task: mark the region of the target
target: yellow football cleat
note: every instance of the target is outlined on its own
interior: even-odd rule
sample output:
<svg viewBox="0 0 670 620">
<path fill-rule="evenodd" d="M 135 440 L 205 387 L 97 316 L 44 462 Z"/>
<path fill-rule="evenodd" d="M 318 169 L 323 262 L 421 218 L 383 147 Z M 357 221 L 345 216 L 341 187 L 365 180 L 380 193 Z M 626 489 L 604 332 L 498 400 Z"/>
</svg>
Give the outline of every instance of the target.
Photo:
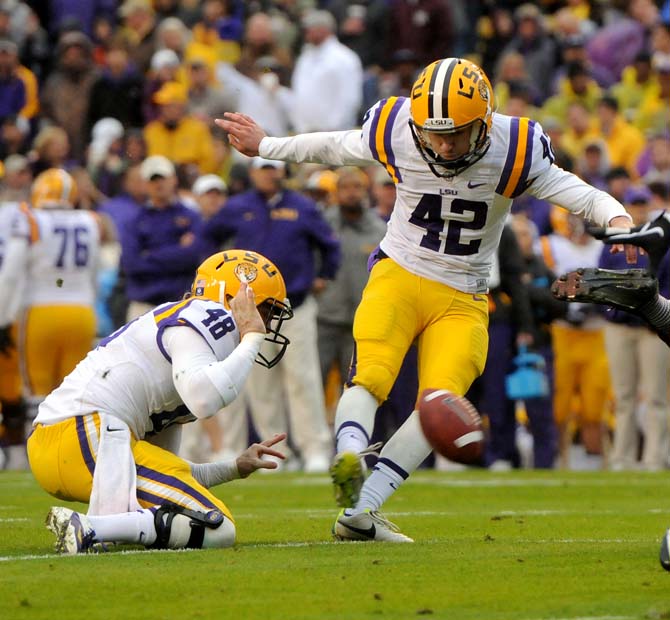
<svg viewBox="0 0 670 620">
<path fill-rule="evenodd" d="M 367 468 L 364 457 L 368 455 L 379 456 L 378 451 L 381 447 L 383 442 L 378 442 L 358 453 L 347 451 L 336 454 L 333 459 L 329 471 L 334 487 L 335 497 L 337 505 L 343 508 L 350 508 L 355 506 L 358 501 L 365 478 Z"/>
</svg>

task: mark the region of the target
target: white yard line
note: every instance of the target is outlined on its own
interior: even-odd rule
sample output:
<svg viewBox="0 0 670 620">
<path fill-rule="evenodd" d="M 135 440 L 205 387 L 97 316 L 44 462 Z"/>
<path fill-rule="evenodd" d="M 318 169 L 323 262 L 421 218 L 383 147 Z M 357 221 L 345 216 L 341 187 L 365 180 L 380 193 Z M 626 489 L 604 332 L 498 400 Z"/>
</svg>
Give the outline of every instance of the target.
<svg viewBox="0 0 670 620">
<path fill-rule="evenodd" d="M 584 515 L 585 511 L 581 509 L 549 509 L 539 510 L 535 509 L 501 510 L 488 510 L 477 511 L 384 511 L 385 516 L 396 517 L 461 517 L 465 516 L 504 517 L 528 517 Z M 269 507 L 266 512 L 235 512 L 234 517 L 244 519 L 252 519 L 265 518 L 270 511 L 274 514 L 279 512 L 292 516 L 325 517 L 330 516 L 334 517 L 337 513 L 337 508 L 312 508 L 277 510 Z M 588 515 L 609 515 L 664 514 L 670 515 L 670 510 L 656 509 L 639 510 L 631 509 L 626 511 L 618 510 L 589 510 Z"/>
<path fill-rule="evenodd" d="M 121 555 L 153 554 L 160 553 L 167 554 L 196 552 L 197 550 L 186 549 L 174 550 L 154 550 L 132 549 L 132 550 L 95 554 L 83 554 L 74 556 L 54 554 L 5 556 L 0 556 L 0 562 L 26 561 L 52 559 L 94 557 L 109 557 Z M 649 542 L 648 538 L 637 539 L 607 538 L 530 539 L 506 537 L 504 541 L 522 544 L 630 544 L 644 544 Z M 344 541 L 325 540 L 321 541 L 298 541 L 258 543 L 239 543 L 239 550 L 265 548 L 300 548 L 316 546 L 350 545 L 353 541 Z M 545 620 L 624 620 L 629 616 L 601 616 L 603 617 L 554 618 Z M 430 543 L 435 541 L 417 541 L 419 542 Z"/>
<path fill-rule="evenodd" d="M 83 558 L 104 557 L 145 554 L 162 554 L 191 553 L 197 550 L 190 549 L 174 549 L 158 550 L 136 549 L 129 549 L 116 552 L 104 553 L 99 553 L 72 555 L 63 555 L 54 553 L 37 555 L 33 554 L 12 556 L 0 556 L 0 562 L 23 561 L 50 559 Z"/>
</svg>

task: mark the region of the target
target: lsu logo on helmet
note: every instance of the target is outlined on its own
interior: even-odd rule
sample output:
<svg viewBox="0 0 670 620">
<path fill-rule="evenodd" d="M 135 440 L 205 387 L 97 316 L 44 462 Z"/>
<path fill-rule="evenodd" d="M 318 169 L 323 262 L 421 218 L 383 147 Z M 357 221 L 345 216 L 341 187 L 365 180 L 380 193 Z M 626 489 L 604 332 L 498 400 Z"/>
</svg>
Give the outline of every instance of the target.
<svg viewBox="0 0 670 620">
<path fill-rule="evenodd" d="M 490 134 L 493 112 L 493 90 L 485 73 L 475 63 L 459 58 L 445 58 L 434 62 L 427 66 L 416 81 L 411 92 L 411 128 L 416 147 L 435 175 L 449 177 L 460 173 L 483 157 L 490 145 Z M 451 133 L 470 128 L 468 152 L 454 159 L 445 159 L 431 149 L 429 133 Z"/>
<path fill-rule="evenodd" d="M 274 345 L 275 356 L 266 357 L 262 351 L 255 360 L 260 364 L 269 368 L 278 363 L 290 342 L 280 331 L 283 322 L 291 318 L 293 314 L 287 295 L 284 279 L 275 265 L 267 258 L 255 252 L 243 250 L 227 250 L 212 255 L 198 267 L 191 289 L 191 294 L 195 297 L 201 297 L 221 304 L 230 311 L 230 301 L 238 292 L 242 282 L 253 285 L 254 301 L 264 321 L 266 330 L 266 340 Z"/>
<path fill-rule="evenodd" d="M 248 284 L 256 280 L 258 275 L 258 270 L 255 265 L 245 262 L 243 262 L 236 265 L 234 269 L 234 273 L 241 282 L 245 282 Z"/>
</svg>

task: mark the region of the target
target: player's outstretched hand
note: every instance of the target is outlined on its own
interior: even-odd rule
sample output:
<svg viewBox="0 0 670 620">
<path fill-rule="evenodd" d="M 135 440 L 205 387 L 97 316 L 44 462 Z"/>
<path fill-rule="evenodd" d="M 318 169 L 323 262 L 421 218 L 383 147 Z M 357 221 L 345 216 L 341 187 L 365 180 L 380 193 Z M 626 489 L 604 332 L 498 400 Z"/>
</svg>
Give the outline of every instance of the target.
<svg viewBox="0 0 670 620">
<path fill-rule="evenodd" d="M 271 447 L 287 438 L 286 433 L 276 434 L 273 438 L 258 443 L 254 443 L 237 457 L 236 462 L 239 474 L 241 478 L 245 478 L 258 469 L 276 469 L 278 465 L 276 461 L 262 459 L 263 456 L 272 456 L 284 460 L 286 455 Z"/>
<path fill-rule="evenodd" d="M 258 311 L 253 290 L 246 282 L 242 282 L 238 292 L 230 302 L 231 310 L 240 334 L 241 339 L 246 333 L 255 332 L 265 334 L 266 330 L 265 325 L 261 316 Z"/>
<path fill-rule="evenodd" d="M 7 357 L 9 356 L 10 352 L 15 346 L 11 333 L 11 327 L 12 326 L 8 325 L 0 328 L 0 354 L 1 354 Z"/>
<path fill-rule="evenodd" d="M 236 149 L 243 154 L 251 157 L 259 155 L 259 146 L 262 139 L 267 135 L 259 125 L 250 117 L 244 114 L 233 112 L 226 112 L 223 119 L 215 119 L 215 124 L 225 130 L 228 134 L 228 138 L 231 145 Z"/>
</svg>

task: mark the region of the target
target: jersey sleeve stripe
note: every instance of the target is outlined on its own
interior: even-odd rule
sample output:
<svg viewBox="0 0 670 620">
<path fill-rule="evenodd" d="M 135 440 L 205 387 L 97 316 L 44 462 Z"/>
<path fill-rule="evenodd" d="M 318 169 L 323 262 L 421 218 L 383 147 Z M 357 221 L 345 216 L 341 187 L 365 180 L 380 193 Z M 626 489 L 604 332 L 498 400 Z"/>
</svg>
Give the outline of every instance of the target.
<svg viewBox="0 0 670 620">
<path fill-rule="evenodd" d="M 201 335 L 200 331 L 189 321 L 178 317 L 175 313 L 173 315 L 162 320 L 157 330 L 156 337 L 156 343 L 161 353 L 168 363 L 172 364 L 172 359 L 165 348 L 162 340 L 165 329 L 171 327 L 182 326 L 189 327 Z M 211 344 L 205 339 L 208 345 L 215 355 L 216 353 Z"/>
<path fill-rule="evenodd" d="M 536 122 L 530 121 L 528 124 L 528 132 L 525 150 L 523 167 L 518 181 L 511 193 L 511 197 L 515 198 L 523 193 L 526 189 L 528 176 L 532 162 L 533 140 Z"/>
<path fill-rule="evenodd" d="M 523 166 L 523 161 L 525 156 L 528 133 L 528 118 L 521 118 L 519 121 L 519 129 L 517 145 L 511 174 L 503 193 L 507 197 L 511 197 L 513 188 L 515 187 L 519 180 Z"/>
<path fill-rule="evenodd" d="M 40 240 L 39 226 L 35 217 L 26 203 L 20 203 L 20 209 L 25 216 L 28 222 L 30 231 L 30 235 L 29 240 L 31 244 L 35 243 Z"/>
<path fill-rule="evenodd" d="M 510 128 L 510 142 L 502 174 L 495 191 L 496 194 L 502 194 L 506 186 L 512 173 L 516 149 L 518 143 L 519 127 L 519 118 L 514 117 L 511 121 Z"/>
<path fill-rule="evenodd" d="M 376 140 L 377 129 L 378 127 L 381 114 L 388 100 L 384 99 L 379 104 L 374 112 L 370 126 L 369 139 L 369 146 L 372 154 L 375 160 L 379 161 L 379 154 L 377 149 Z"/>
<path fill-rule="evenodd" d="M 403 99 L 396 97 L 390 97 L 382 108 L 376 133 L 376 148 L 378 155 L 378 161 L 385 166 L 389 174 L 396 184 L 402 181 L 398 168 L 395 165 L 395 158 L 392 149 L 391 140 L 393 125 L 399 110 L 403 103 Z"/>
<path fill-rule="evenodd" d="M 161 322 L 168 319 L 191 303 L 195 298 L 190 298 L 173 304 L 166 309 L 164 308 L 159 312 L 154 310 L 154 315 L 155 321 L 158 327 L 162 327 Z"/>
<path fill-rule="evenodd" d="M 513 197 L 513 192 L 519 183 L 524 168 L 525 160 L 531 156 L 527 149 L 529 134 L 529 118 L 512 119 L 512 125 L 516 121 L 517 134 L 513 144 L 510 145 L 503 175 L 496 191 L 507 197 L 509 198 Z M 503 178 L 507 177 L 507 182 L 502 187 Z M 507 167 L 511 160 L 511 167 Z M 498 192 L 498 188 L 502 189 Z"/>
<path fill-rule="evenodd" d="M 402 178 L 400 172 L 396 164 L 395 156 L 392 147 L 392 130 L 398 113 L 404 102 L 404 98 L 398 98 L 392 108 L 387 121 L 384 137 L 384 146 L 388 161 L 386 167 L 395 183 L 402 183 Z"/>
</svg>

